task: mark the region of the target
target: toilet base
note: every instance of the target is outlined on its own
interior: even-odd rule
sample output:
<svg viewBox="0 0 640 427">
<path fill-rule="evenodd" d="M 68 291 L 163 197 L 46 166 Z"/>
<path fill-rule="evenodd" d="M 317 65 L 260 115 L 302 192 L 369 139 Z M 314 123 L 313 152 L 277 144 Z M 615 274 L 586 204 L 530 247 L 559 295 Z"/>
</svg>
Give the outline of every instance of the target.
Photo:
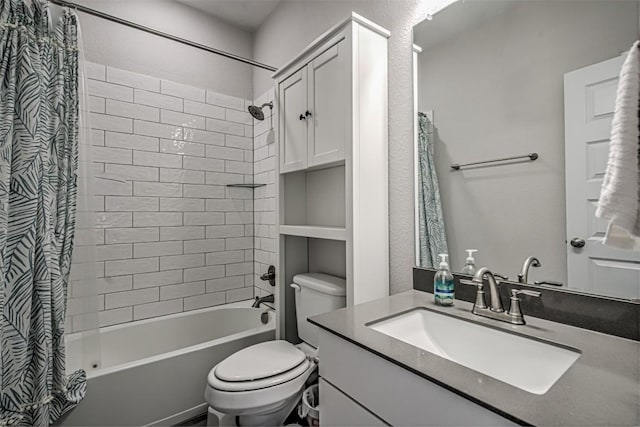
<svg viewBox="0 0 640 427">
<path fill-rule="evenodd" d="M 237 425 L 242 426 L 281 426 L 287 418 L 297 406 L 302 396 L 303 389 L 300 392 L 283 402 L 282 405 L 273 409 L 269 413 L 247 414 L 236 416 L 219 412 L 209 406 L 208 410 L 207 427 L 233 427 Z"/>
<path fill-rule="evenodd" d="M 239 426 L 282 426 L 289 415 L 297 406 L 302 396 L 303 390 L 302 390 L 290 399 L 284 402 L 283 406 L 279 409 L 267 414 L 245 415 L 239 416 Z"/>
<path fill-rule="evenodd" d="M 206 426 L 211 427 L 236 427 L 235 416 L 230 415 L 221 413 L 210 407 L 208 407 L 207 420 Z"/>
</svg>

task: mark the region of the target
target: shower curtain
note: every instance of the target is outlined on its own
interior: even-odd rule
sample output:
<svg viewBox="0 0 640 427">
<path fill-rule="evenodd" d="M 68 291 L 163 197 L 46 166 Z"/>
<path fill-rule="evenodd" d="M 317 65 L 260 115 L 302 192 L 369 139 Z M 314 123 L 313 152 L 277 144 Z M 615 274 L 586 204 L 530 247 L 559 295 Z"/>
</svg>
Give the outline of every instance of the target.
<svg viewBox="0 0 640 427">
<path fill-rule="evenodd" d="M 419 226 L 419 256 L 420 266 L 427 267 L 437 267 L 438 253 L 448 253 L 444 221 L 441 204 L 438 182 L 434 160 L 433 149 L 433 125 L 427 116 L 423 113 L 418 113 L 418 204 Z"/>
<path fill-rule="evenodd" d="M 50 29 L 49 6 L 40 0 L 34 0 L 29 4 L 22 0 L 0 0 L 0 169 L 0 399 L 0 425 L 26 425 L 47 426 L 82 398 L 85 391 L 85 374 L 80 370 L 66 377 L 64 339 L 67 292 L 73 244 L 77 193 L 78 141 L 78 86 L 77 18 L 66 10 L 54 29 Z"/>
</svg>

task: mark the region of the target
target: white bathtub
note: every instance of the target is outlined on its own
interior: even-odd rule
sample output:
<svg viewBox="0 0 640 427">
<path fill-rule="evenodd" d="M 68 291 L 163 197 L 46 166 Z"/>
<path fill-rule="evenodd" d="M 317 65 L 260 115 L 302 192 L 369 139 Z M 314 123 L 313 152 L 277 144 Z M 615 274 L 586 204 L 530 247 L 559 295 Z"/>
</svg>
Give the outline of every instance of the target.
<svg viewBox="0 0 640 427">
<path fill-rule="evenodd" d="M 79 405 L 58 421 L 57 425 L 81 426 L 106 425 L 122 426 L 172 425 L 206 412 L 206 405 L 203 397 L 207 374 L 214 365 L 238 350 L 256 343 L 274 339 L 274 313 L 266 309 L 252 309 L 244 302 L 188 312 L 103 328 L 100 331 L 102 362 L 100 368 L 87 370 L 87 396 Z M 81 359 L 82 335 L 72 334 L 67 337 L 68 367 L 73 368 Z M 267 325 L 261 322 L 261 314 L 269 312 Z"/>
</svg>

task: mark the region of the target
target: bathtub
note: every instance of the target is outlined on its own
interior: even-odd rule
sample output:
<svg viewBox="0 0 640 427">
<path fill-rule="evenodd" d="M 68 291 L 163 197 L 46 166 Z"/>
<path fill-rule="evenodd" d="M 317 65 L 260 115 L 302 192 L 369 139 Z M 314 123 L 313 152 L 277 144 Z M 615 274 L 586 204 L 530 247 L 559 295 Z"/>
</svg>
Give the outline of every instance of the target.
<svg viewBox="0 0 640 427">
<path fill-rule="evenodd" d="M 208 409 L 203 397 L 207 374 L 213 366 L 231 354 L 247 346 L 275 338 L 274 313 L 267 309 L 251 309 L 249 301 L 187 312 L 103 328 L 99 330 L 102 360 L 99 368 L 87 369 L 87 395 L 83 401 L 58 421 L 55 425 L 74 426 L 111 425 L 115 426 L 174 425 L 205 413 Z M 80 361 L 83 335 L 71 333 L 67 338 L 67 366 L 72 371 Z"/>
</svg>

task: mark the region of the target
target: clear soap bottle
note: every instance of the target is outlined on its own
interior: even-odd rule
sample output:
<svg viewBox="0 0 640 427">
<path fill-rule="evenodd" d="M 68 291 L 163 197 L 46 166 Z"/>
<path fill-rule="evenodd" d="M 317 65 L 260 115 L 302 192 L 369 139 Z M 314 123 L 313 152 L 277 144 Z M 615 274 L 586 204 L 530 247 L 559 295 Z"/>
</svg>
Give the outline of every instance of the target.
<svg viewBox="0 0 640 427">
<path fill-rule="evenodd" d="M 468 255 L 464 266 L 461 273 L 469 275 L 474 275 L 476 271 L 476 267 L 475 262 L 474 253 L 478 251 L 477 249 L 467 249 L 466 251 Z"/>
<path fill-rule="evenodd" d="M 437 272 L 434 279 L 434 292 L 435 304 L 443 306 L 452 306 L 455 298 L 454 290 L 455 284 L 453 275 L 451 274 L 447 260 L 449 254 L 439 254 L 441 261 Z"/>
</svg>

